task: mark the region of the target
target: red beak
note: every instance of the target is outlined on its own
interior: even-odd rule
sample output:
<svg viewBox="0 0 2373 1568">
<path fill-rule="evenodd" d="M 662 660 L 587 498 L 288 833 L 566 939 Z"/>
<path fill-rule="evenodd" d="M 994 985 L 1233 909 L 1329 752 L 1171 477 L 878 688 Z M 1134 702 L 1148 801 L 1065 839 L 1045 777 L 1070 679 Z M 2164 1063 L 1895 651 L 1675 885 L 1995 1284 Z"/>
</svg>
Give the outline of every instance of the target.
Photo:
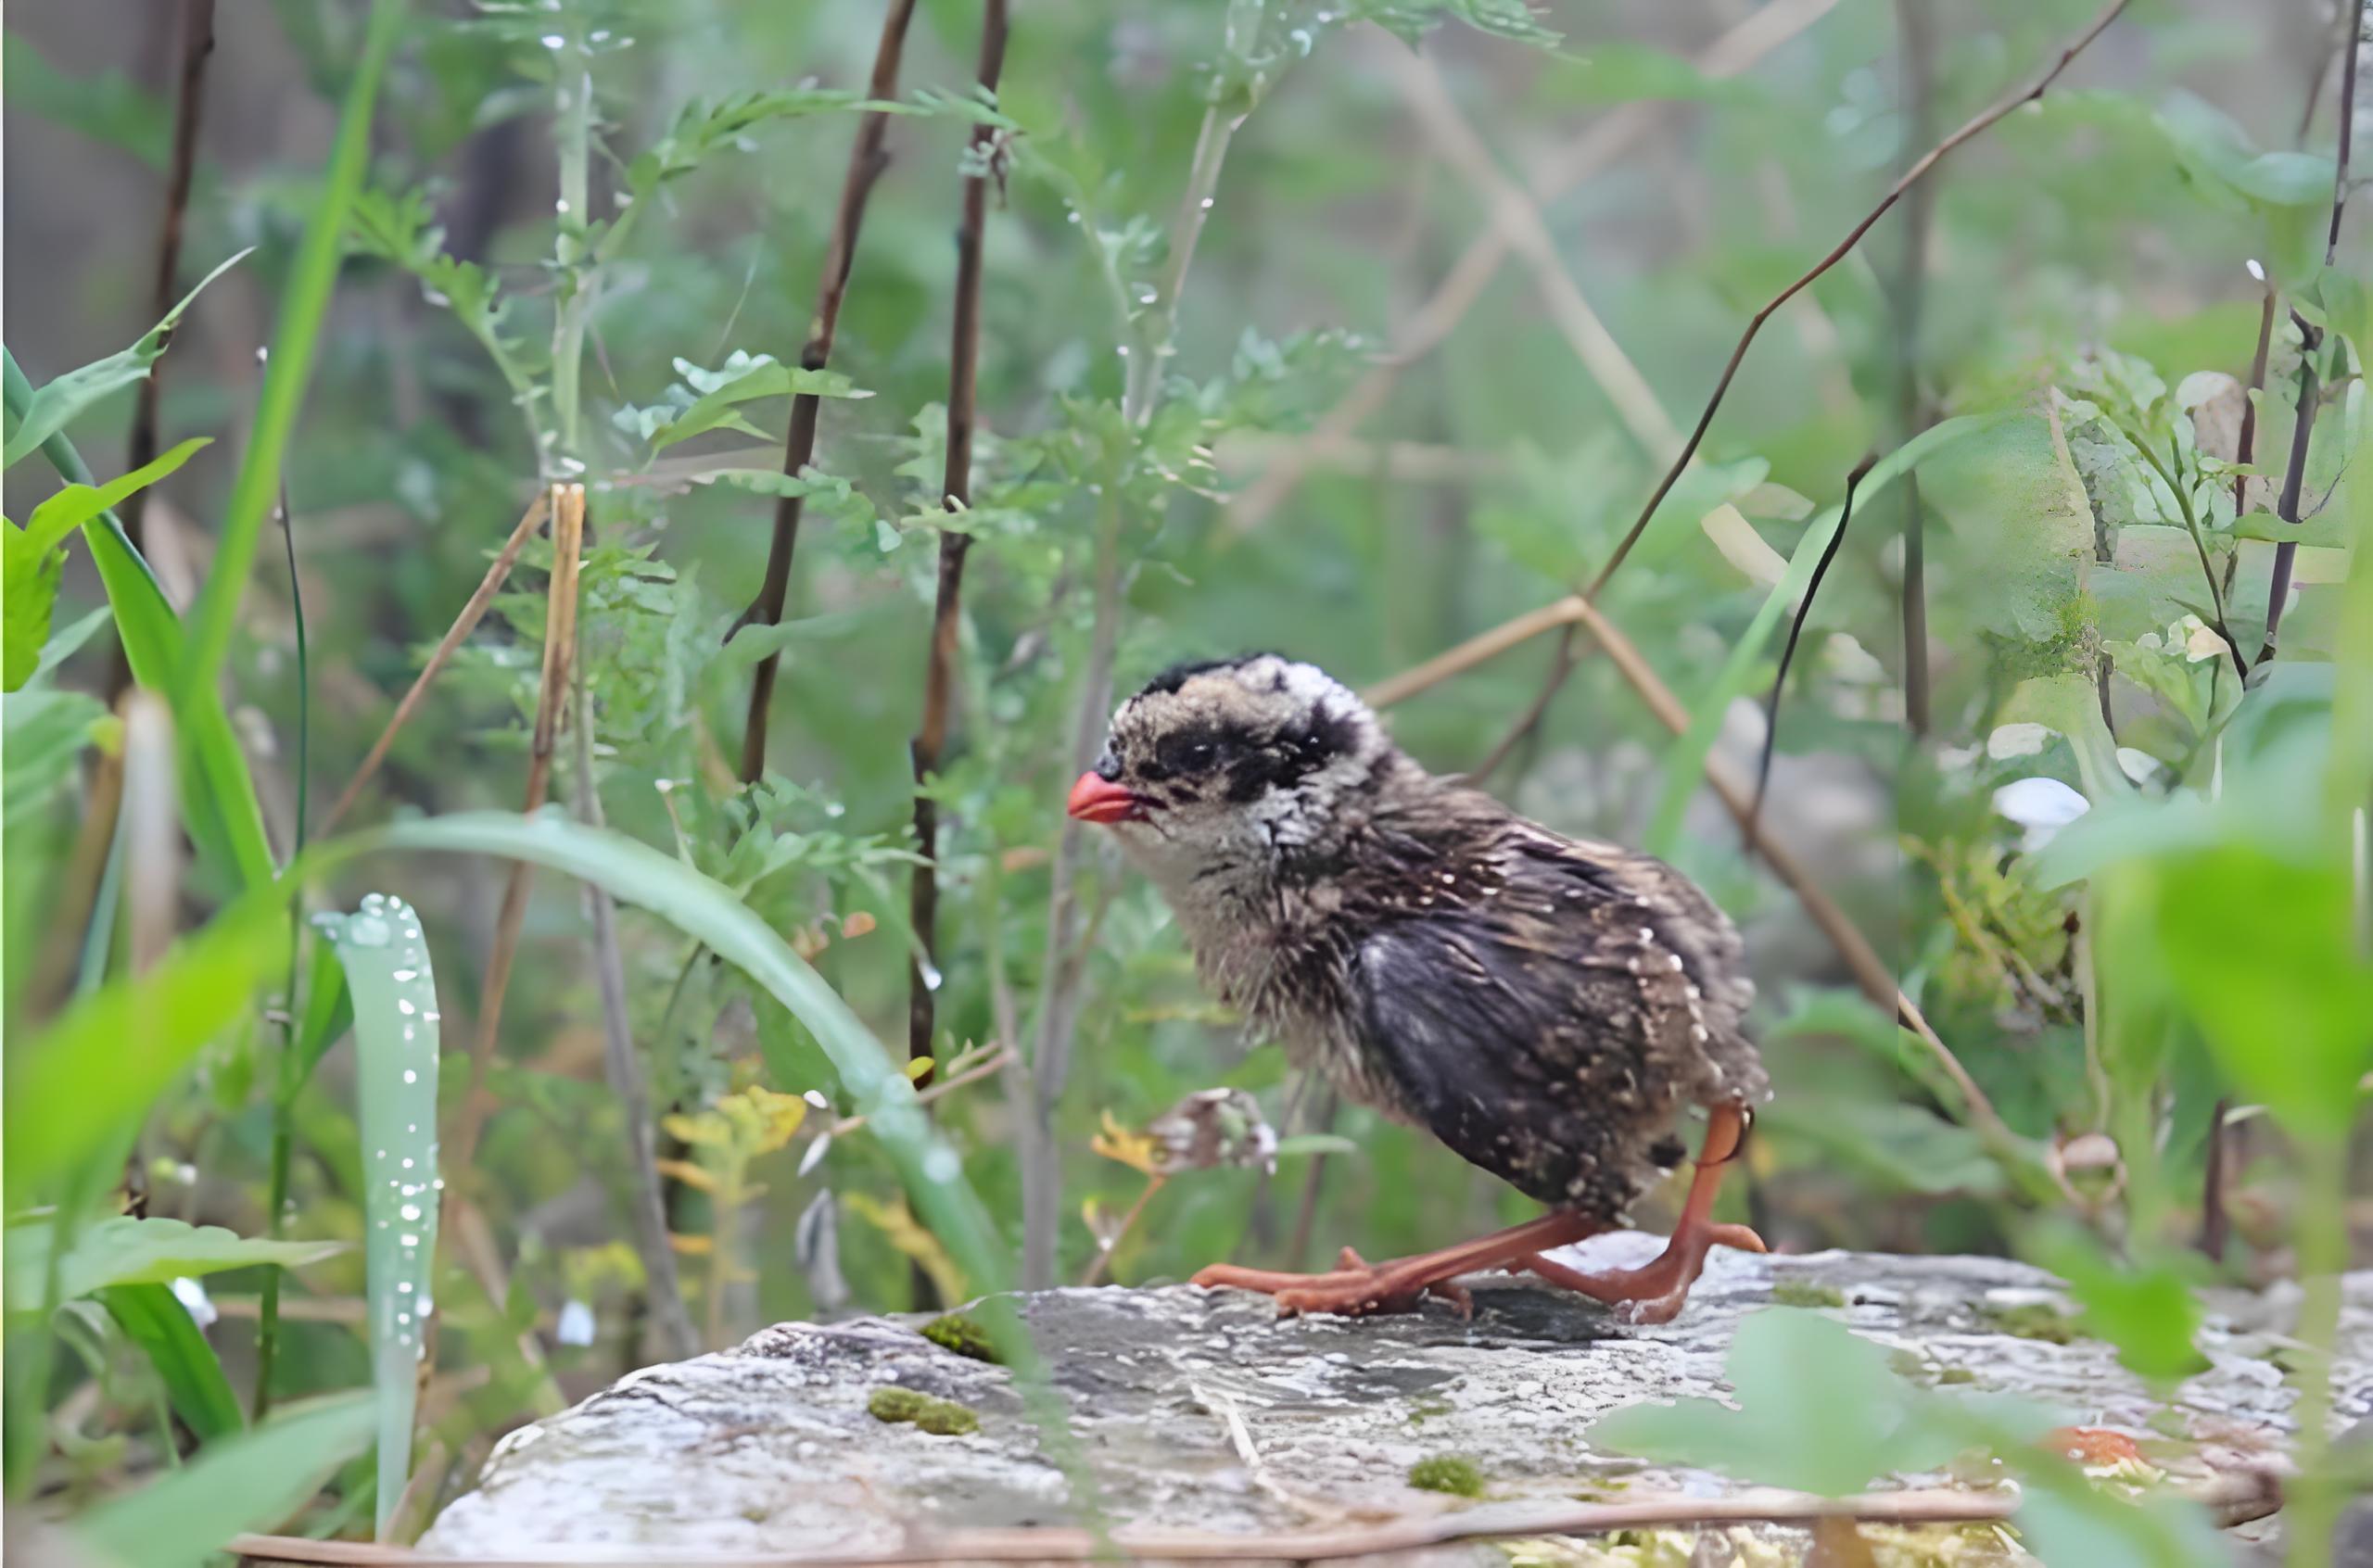
<svg viewBox="0 0 2373 1568">
<path fill-rule="evenodd" d="M 1067 814 L 1073 818 L 1093 823 L 1109 824 L 1130 820 L 1142 820 L 1145 815 L 1142 803 L 1134 792 L 1092 772 L 1084 773 L 1071 790 L 1067 803 Z"/>
</svg>

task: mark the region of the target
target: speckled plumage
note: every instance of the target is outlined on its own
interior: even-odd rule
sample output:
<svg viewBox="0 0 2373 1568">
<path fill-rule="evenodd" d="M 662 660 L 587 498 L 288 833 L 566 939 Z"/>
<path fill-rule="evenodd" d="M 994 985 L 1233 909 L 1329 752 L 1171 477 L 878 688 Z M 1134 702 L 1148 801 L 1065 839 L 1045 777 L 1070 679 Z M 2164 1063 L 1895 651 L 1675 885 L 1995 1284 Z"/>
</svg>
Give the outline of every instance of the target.
<svg viewBox="0 0 2373 1568">
<path fill-rule="evenodd" d="M 1119 708 L 1098 775 L 1134 795 L 1137 807 L 1115 825 L 1126 853 L 1161 885 L 1188 940 L 1205 983 L 1263 1035 L 1282 1039 L 1297 1065 L 1322 1070 L 1353 1098 L 1428 1131 L 1461 1156 L 1552 1207 L 1610 1221 L 1685 1154 L 1675 1122 L 1688 1106 L 1765 1099 L 1769 1084 L 1743 1023 L 1752 993 L 1735 929 L 1696 887 L 1661 861 L 1611 844 L 1567 839 L 1519 817 L 1484 793 L 1432 775 L 1397 749 L 1355 696 L 1312 666 L 1259 655 L 1165 672 Z"/>
</svg>

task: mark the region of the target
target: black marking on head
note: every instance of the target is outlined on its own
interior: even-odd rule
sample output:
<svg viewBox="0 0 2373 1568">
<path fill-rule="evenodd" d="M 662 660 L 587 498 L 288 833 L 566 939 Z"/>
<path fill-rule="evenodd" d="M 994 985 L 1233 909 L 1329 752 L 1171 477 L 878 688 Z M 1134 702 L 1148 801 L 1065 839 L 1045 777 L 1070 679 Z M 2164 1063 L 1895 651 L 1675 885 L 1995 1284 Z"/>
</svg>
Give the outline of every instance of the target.
<svg viewBox="0 0 2373 1568">
<path fill-rule="evenodd" d="M 1277 659 L 1281 667 L 1273 678 L 1271 690 L 1284 690 L 1286 682 L 1283 666 L 1287 662 L 1283 656 L 1263 651 L 1255 651 L 1223 658 L 1179 661 L 1159 672 L 1141 688 L 1138 695 L 1174 694 L 1196 676 L 1220 671 L 1234 670 L 1264 658 Z"/>
</svg>

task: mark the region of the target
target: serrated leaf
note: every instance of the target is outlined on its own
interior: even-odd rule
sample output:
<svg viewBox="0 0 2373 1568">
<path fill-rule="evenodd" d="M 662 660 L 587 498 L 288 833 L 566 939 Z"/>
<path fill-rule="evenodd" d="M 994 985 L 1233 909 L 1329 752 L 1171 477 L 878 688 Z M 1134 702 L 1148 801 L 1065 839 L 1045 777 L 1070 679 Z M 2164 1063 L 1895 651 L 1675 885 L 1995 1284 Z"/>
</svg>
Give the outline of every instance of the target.
<svg viewBox="0 0 2373 1568">
<path fill-rule="evenodd" d="M 698 435 L 724 426 L 762 437 L 764 434 L 742 420 L 735 411 L 739 405 L 759 399 L 797 395 L 855 399 L 871 397 L 871 393 L 856 387 L 846 375 L 836 372 L 800 369 L 768 360 L 695 399 L 689 407 L 654 431 L 650 440 L 654 452 Z"/>
</svg>

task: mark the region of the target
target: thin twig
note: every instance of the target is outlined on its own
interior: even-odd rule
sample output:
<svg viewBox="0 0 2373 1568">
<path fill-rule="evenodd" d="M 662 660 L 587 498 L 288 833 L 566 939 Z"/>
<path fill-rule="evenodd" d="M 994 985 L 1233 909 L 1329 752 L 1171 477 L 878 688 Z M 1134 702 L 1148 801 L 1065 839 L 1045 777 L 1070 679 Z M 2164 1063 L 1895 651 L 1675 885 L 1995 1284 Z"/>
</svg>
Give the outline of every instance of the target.
<svg viewBox="0 0 2373 1568">
<path fill-rule="evenodd" d="M 2291 316 L 2301 336 L 2301 359 L 2293 435 L 2277 509 L 2277 517 L 2294 525 L 2301 521 L 2301 489 L 2320 394 L 2315 358 L 2322 344 L 2322 332 L 2293 309 Z M 2324 264 L 2328 270 L 2335 265 L 2347 199 L 2355 105 L 2367 0 L 2356 0 L 2346 39 L 2333 195 Z M 2265 641 L 2256 661 L 2262 664 L 2275 657 L 2279 622 L 2291 589 L 2297 543 L 2292 538 L 2278 542 L 2270 577 Z"/>
<path fill-rule="evenodd" d="M 912 816 L 919 856 L 910 883 L 909 924 L 920 948 L 909 963 L 909 1058 L 930 1057 L 934 1048 L 937 969 L 937 809 L 927 784 L 941 766 L 947 732 L 959 626 L 962 578 L 972 536 L 960 528 L 948 528 L 940 535 L 937 580 L 920 724 L 910 749 L 916 783 Z M 946 419 L 943 508 L 958 515 L 970 508 L 978 368 L 983 238 L 996 131 L 983 122 L 971 130 L 962 194 Z M 977 80 L 984 95 L 995 99 L 1008 37 L 1008 0 L 984 0 Z"/>
<path fill-rule="evenodd" d="M 1142 1217 L 1150 1202 L 1165 1184 L 1167 1178 L 1158 1172 L 1151 1174 L 1109 1239 L 1100 1239 L 1096 1254 L 1078 1283 L 1084 1287 L 1092 1287 L 1101 1283 L 1118 1247 Z"/>
<path fill-rule="evenodd" d="M 553 562 L 549 589 L 541 675 L 522 811 L 530 816 L 546 803 L 557 727 L 567 702 L 569 670 L 574 659 L 576 579 L 581 550 L 582 486 L 553 486 L 547 499 L 553 521 Z M 482 989 L 468 1081 L 445 1162 L 461 1184 L 473 1179 L 472 1160 L 490 1104 L 484 1085 L 494 1054 L 505 995 L 521 933 L 533 875 L 527 861 L 514 861 L 509 872 Z"/>
<path fill-rule="evenodd" d="M 1898 200 L 1946 156 L 2024 105 L 2039 101 L 2077 56 L 2124 11 L 2130 0 L 2111 0 L 2032 83 L 1986 109 L 1942 140 L 1904 171 L 1872 209 L 1859 221 L 1831 250 L 1755 311 L 1734 347 L 1691 434 L 1608 558 L 1582 592 L 1593 603 L 1631 552 L 1683 472 L 1691 465 L 1747 352 L 1767 321 L 1844 258 Z M 1489 775 L 1537 725 L 1574 666 L 1573 638 L 1568 628 L 1542 688 L 1517 726 L 1496 747 L 1478 775 Z"/>
<path fill-rule="evenodd" d="M 939 1080 L 914 1094 L 912 1104 L 926 1105 L 959 1089 L 1000 1072 L 1019 1060 L 1019 1053 L 1008 1045 L 993 1048 L 987 1057 Z M 860 1114 L 842 1118 L 824 1130 L 821 1136 L 837 1139 L 867 1126 L 868 1118 Z"/>
<path fill-rule="evenodd" d="M 1301 1562 L 1384 1556 L 1466 1542 L 1541 1536 L 1593 1536 L 1634 1528 L 1758 1524 L 1806 1524 L 1834 1517 L 1900 1525 L 2008 1520 L 2025 1499 L 2015 1487 L 1982 1491 L 1932 1488 L 1828 1498 L 1763 1488 L 1724 1497 L 1673 1495 L 1638 1497 L 1621 1502 L 1508 1501 L 1372 1524 L 1257 1533 L 1154 1526 L 1122 1527 L 1106 1532 L 1062 1526 L 965 1529 L 917 1535 L 899 1546 L 882 1550 L 707 1557 L 671 1551 L 666 1560 L 692 1568 L 868 1568 L 972 1562 L 1087 1561 L 1117 1553 L 1125 1560 Z M 361 1568 L 573 1568 L 558 1558 L 434 1558 L 364 1543 L 243 1534 L 227 1544 L 231 1553 L 260 1562 Z M 2264 1517 L 2280 1499 L 2279 1481 L 2267 1471 L 2229 1472 L 2182 1494 L 2227 1520 Z"/>
<path fill-rule="evenodd" d="M 427 660 L 354 776 L 324 819 L 321 831 L 327 835 L 349 811 L 380 766 L 395 740 L 453 652 L 472 632 L 505 582 L 527 541 L 542 526 L 551 508 L 551 492 L 539 490 L 479 584 Z"/>
<path fill-rule="evenodd" d="M 2248 268 L 2264 291 L 2261 321 L 2249 382 L 2245 391 L 2243 410 L 2236 450 L 2236 465 L 2245 468 L 2253 462 L 2259 400 L 2265 389 L 2279 292 L 2256 261 L 2251 261 Z M 2243 473 L 2234 477 L 2234 500 L 2236 519 L 2248 513 L 2247 493 L 2251 476 Z"/>
<path fill-rule="evenodd" d="M 588 879 L 582 889 L 590 928 L 590 941 L 603 1007 L 605 1077 L 626 1123 L 631 1167 L 630 1209 L 637 1253 L 644 1273 L 644 1297 L 667 1356 L 687 1359 L 704 1348 L 685 1306 L 669 1233 L 655 1147 L 655 1125 L 646 1084 L 630 1030 L 627 988 L 614 903 L 606 888 Z M 595 828 L 604 826 L 593 764 L 592 702 L 582 659 L 573 668 L 576 807 L 579 820 Z M 565 531 L 583 537 L 584 491 L 573 486 L 568 505 L 575 514 Z M 720 1205 L 718 1228 L 737 1223 L 737 1217 Z M 565 574 L 574 595 L 578 575 L 573 567 Z M 712 1316 L 717 1311 L 722 1292 L 712 1291 Z M 569 613 L 573 637 L 576 610 Z"/>
<path fill-rule="evenodd" d="M 1484 295 L 1516 242 L 1514 230 L 1523 215 L 1506 205 L 1494 205 L 1490 227 L 1472 240 L 1428 297 L 1404 319 L 1386 357 L 1369 369 L 1299 444 L 1282 450 L 1269 467 L 1231 502 L 1222 528 L 1229 536 L 1257 527 L 1289 498 L 1313 465 L 1316 453 L 1354 432 L 1387 402 L 1400 375 L 1440 346 Z M 1620 106 L 1596 121 L 1529 183 L 1535 202 L 1544 204 L 1614 164 L 1665 121 L 1677 106 L 1644 100 Z M 1772 0 L 1715 40 L 1692 61 L 1700 76 L 1721 81 L 1742 74 L 1825 15 L 1837 0 Z"/>
<path fill-rule="evenodd" d="M 1856 490 L 1876 462 L 1875 456 L 1866 456 L 1848 475 L 1837 526 L 1825 545 L 1791 620 L 1789 631 L 1767 702 L 1764 730 L 1745 829 L 1750 842 L 1755 837 L 1776 750 L 1777 719 L 1784 687 L 1800 639 L 1821 584 L 1842 545 L 1852 518 Z"/>
<path fill-rule="evenodd" d="M 1900 269 L 1894 294 L 1897 443 L 1900 445 L 1918 435 L 1925 423 L 1920 391 L 1920 342 L 1935 196 L 1935 182 L 1922 182 L 1912 189 L 1904 213 Z M 1924 521 L 1916 474 L 1903 474 L 1902 639 L 1906 726 L 1916 740 L 1930 729 L 1931 679 L 1929 662 Z M 1925 145 L 1933 134 L 1935 44 L 1932 0 L 1896 0 L 1901 45 L 1908 148 Z"/>
<path fill-rule="evenodd" d="M 171 148 L 151 289 L 151 319 L 161 319 L 177 301 L 179 267 L 187 210 L 193 185 L 208 65 L 215 44 L 215 0 L 191 0 L 184 6 Z M 137 385 L 125 472 L 137 472 L 158 455 L 161 360 Z M 143 546 L 146 493 L 135 489 L 117 509 L 126 535 L 135 548 Z M 129 666 L 119 660 L 120 684 L 130 679 Z"/>
<path fill-rule="evenodd" d="M 819 372 L 828 365 L 867 203 L 873 185 L 889 160 L 883 146 L 889 120 L 887 111 L 870 110 L 862 117 L 843 184 L 807 338 L 798 360 L 802 369 Z M 778 499 L 765 577 L 757 599 L 743 620 L 768 627 L 780 622 L 785 603 L 805 498 L 791 493 Z M 780 654 L 778 650 L 764 656 L 754 674 L 739 774 L 743 784 L 755 782 L 764 772 L 769 712 Z M 888 0 L 868 90 L 873 102 L 895 99 L 903 46 L 916 0 Z M 822 398 L 816 394 L 794 395 L 782 458 L 783 474 L 795 479 L 813 461 Z"/>
</svg>

